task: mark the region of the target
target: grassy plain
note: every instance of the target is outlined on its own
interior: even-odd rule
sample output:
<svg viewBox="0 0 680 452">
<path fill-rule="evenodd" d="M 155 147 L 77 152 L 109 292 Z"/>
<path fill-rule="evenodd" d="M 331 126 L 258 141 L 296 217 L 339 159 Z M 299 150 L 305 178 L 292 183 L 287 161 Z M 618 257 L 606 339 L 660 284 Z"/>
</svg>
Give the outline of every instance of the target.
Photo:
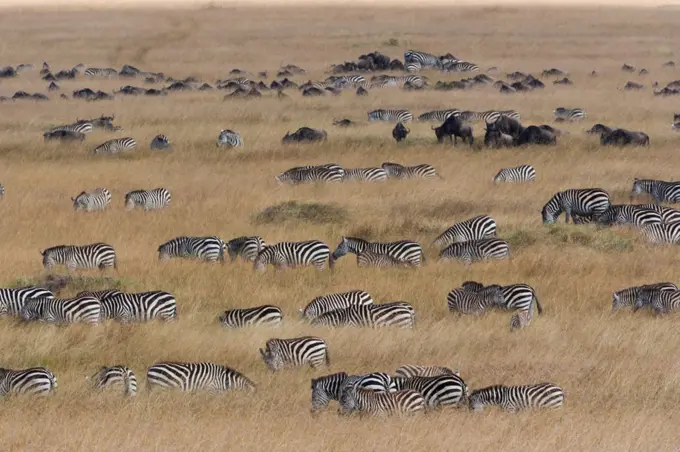
<svg viewBox="0 0 680 452">
<path fill-rule="evenodd" d="M 506 96 L 487 88 L 463 92 L 404 92 L 389 88 L 358 99 L 351 90 L 337 97 L 302 99 L 296 91 L 286 103 L 267 93 L 257 101 L 222 101 L 223 92 L 177 93 L 161 98 L 122 98 L 100 103 L 56 99 L 46 103 L 14 102 L 0 104 L 0 182 L 7 187 L 0 206 L 0 273 L 3 284 L 41 275 L 39 250 L 58 244 L 103 241 L 114 245 L 119 255 L 119 278 L 127 291 L 166 289 L 178 298 L 180 321 L 170 324 L 57 328 L 0 321 L 0 361 L 6 367 L 49 366 L 59 378 L 59 394 L 48 400 L 15 399 L 3 403 L 0 427 L 4 450 L 407 450 L 525 450 L 673 451 L 680 447 L 680 367 L 676 318 L 656 319 L 646 313 L 610 312 L 612 290 L 652 281 L 679 281 L 677 248 L 649 248 L 631 231 L 541 225 L 539 210 L 556 190 L 579 187 L 607 188 L 615 202 L 627 202 L 634 176 L 674 180 L 680 170 L 676 135 L 669 128 L 677 100 L 652 96 L 650 85 L 680 78 L 676 69 L 662 68 L 662 62 L 677 58 L 679 12 L 659 9 L 564 9 L 535 7 L 515 8 L 208 8 L 199 10 L 67 11 L 5 10 L 0 14 L 2 64 L 34 63 L 36 70 L 0 83 L 0 96 L 20 90 L 47 92 L 37 73 L 43 59 L 59 70 L 80 63 L 102 67 L 129 64 L 181 78 L 192 75 L 213 83 L 236 67 L 256 73 L 294 62 L 311 72 L 294 80 L 323 79 L 325 67 L 376 49 L 399 59 L 408 48 L 456 55 L 504 73 L 520 70 L 538 75 L 543 68 L 568 69 L 574 86 L 553 86 L 531 93 Z M 389 371 L 405 363 L 438 364 L 457 368 L 470 387 L 552 381 L 567 390 L 565 408 L 559 412 L 510 415 L 495 411 L 479 414 L 450 410 L 409 420 L 342 419 L 333 407 L 315 419 L 309 415 L 311 378 L 325 373 L 306 369 L 269 374 L 257 351 L 269 337 L 289 337 L 315 333 L 329 342 L 333 372 Z M 334 247 L 342 235 L 361 235 L 374 240 L 413 239 L 427 245 L 448 225 L 484 212 L 493 216 L 512 247 L 513 260 L 470 266 L 436 263 L 437 250 L 427 247 L 428 265 L 416 272 L 358 270 L 352 257 L 339 261 L 335 274 L 303 270 L 254 275 L 249 264 L 207 266 L 188 262 L 156 263 L 157 245 L 178 235 L 262 235 L 268 243 L 319 238 Z M 436 145 L 429 124 L 412 124 L 408 141 L 395 145 L 388 124 L 365 124 L 366 112 L 375 108 L 408 108 L 416 115 L 435 108 L 518 109 L 525 123 L 550 123 L 554 107 L 584 107 L 590 116 L 584 123 L 564 126 L 569 132 L 555 148 L 493 151 Z M 297 321 L 297 309 L 318 295 L 361 288 L 380 301 L 409 300 L 419 313 L 416 331 L 333 331 L 312 328 Z M 494 314 L 478 319 L 451 319 L 446 308 L 446 292 L 468 279 L 505 284 L 523 281 L 534 286 L 546 311 L 522 332 L 509 332 L 510 314 Z M 220 396 L 144 393 L 145 368 L 160 360 L 209 360 L 235 367 L 259 384 L 253 397 L 236 394 Z M 346 167 L 376 166 L 385 161 L 434 164 L 445 180 L 290 187 L 276 186 L 273 176 L 294 165 L 336 162 Z M 41 136 L 43 129 L 80 118 L 111 114 L 140 145 L 132 156 L 93 158 L 87 152 L 114 134 L 93 133 L 83 145 L 46 145 Z M 254 225 L 254 216 L 267 207 L 287 201 L 328 203 L 346 209 L 346 215 L 320 223 L 293 221 Z M 223 331 L 215 319 L 222 309 L 277 304 L 286 314 L 286 324 L 278 330 Z M 138 374 L 141 392 L 135 400 L 122 400 L 117 393 L 91 395 L 85 381 L 101 364 L 127 364 Z M 652 137 L 650 149 L 605 149 L 583 131 L 597 122 L 645 131 Z M 128 190 L 164 186 L 173 192 L 172 208 L 161 213 L 124 212 L 123 197 Z M 113 192 L 113 207 L 101 214 L 74 214 L 68 197 L 101 186 Z M 499 167 L 533 164 L 539 176 L 534 185 L 493 187 L 491 180 Z M 303 125 L 327 129 L 329 142 L 319 146 L 281 147 L 279 138 Z M 239 130 L 247 145 L 243 151 L 216 150 L 214 143 L 221 128 Z M 136 80 L 61 81 L 64 93 L 83 87 L 112 90 Z M 158 132 L 170 136 L 175 152 L 151 155 L 147 145 Z M 332 120 L 342 116 L 361 122 L 361 126 L 343 131 L 332 127 Z M 624 74 L 619 69 L 624 62 L 650 71 L 649 75 Z M 639 92 L 620 91 L 627 80 L 639 80 L 648 88 Z M 432 81 L 455 78 L 426 72 Z M 477 124 L 474 131 L 481 143 L 484 128 Z"/>
</svg>

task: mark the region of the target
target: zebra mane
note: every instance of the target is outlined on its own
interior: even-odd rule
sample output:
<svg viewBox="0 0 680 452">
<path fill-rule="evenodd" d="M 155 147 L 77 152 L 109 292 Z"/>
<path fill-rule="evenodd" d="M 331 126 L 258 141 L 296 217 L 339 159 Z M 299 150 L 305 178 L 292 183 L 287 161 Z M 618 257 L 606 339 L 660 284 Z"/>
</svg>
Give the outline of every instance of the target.
<svg viewBox="0 0 680 452">
<path fill-rule="evenodd" d="M 44 255 L 51 252 L 66 249 L 71 248 L 75 246 L 76 245 L 57 245 L 59 246 L 54 246 L 46 249 L 43 251 L 41 251 L 41 255 Z"/>
</svg>

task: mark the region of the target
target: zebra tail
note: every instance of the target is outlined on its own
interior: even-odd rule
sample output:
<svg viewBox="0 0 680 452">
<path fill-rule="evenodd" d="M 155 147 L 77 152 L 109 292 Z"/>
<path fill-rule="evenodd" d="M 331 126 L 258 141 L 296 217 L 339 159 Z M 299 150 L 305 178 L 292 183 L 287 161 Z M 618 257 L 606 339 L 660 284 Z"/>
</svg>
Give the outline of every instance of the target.
<svg viewBox="0 0 680 452">
<path fill-rule="evenodd" d="M 543 310 L 540 304 L 538 297 L 534 294 L 534 298 L 537 310 L 539 315 L 542 314 Z"/>
<path fill-rule="evenodd" d="M 325 356 L 325 360 L 326 366 L 330 366 L 331 364 L 330 355 L 327 346 Z"/>
<path fill-rule="evenodd" d="M 421 258 L 422 264 L 425 264 L 427 261 L 426 255 L 424 251 L 425 250 L 421 250 Z"/>
</svg>

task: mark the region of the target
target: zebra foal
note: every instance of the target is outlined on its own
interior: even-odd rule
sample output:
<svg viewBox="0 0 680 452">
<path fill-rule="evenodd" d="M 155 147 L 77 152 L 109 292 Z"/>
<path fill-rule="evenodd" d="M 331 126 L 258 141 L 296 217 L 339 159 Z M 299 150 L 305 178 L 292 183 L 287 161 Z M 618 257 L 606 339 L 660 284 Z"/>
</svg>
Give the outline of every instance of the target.
<svg viewBox="0 0 680 452">
<path fill-rule="evenodd" d="M 472 391 L 469 397 L 469 405 L 471 410 L 476 411 L 481 411 L 487 406 L 500 406 L 504 411 L 513 412 L 526 409 L 551 409 L 563 407 L 564 397 L 564 391 L 559 387 L 550 383 L 540 383 L 538 384 L 519 386 L 506 386 L 500 385 L 492 386 Z"/>
<path fill-rule="evenodd" d="M 111 201 L 111 193 L 105 188 L 98 188 L 90 193 L 83 191 L 75 197 L 71 197 L 75 211 L 84 210 L 87 212 L 96 211 L 103 211 L 108 207 Z"/>
<path fill-rule="evenodd" d="M 413 267 L 420 267 L 425 260 L 425 256 L 422 246 L 418 243 L 414 241 L 403 240 L 394 242 L 383 243 L 377 242 L 370 242 L 360 238 L 342 236 L 340 242 L 333 253 L 333 259 L 337 259 L 349 253 L 353 253 L 357 255 L 357 264 L 361 263 L 368 266 L 393 266 L 402 264 Z"/>
<path fill-rule="evenodd" d="M 287 339 L 270 339 L 266 342 L 265 349 L 259 349 L 262 359 L 269 369 L 274 372 L 280 369 L 296 367 L 307 365 L 315 369 L 323 365 L 330 366 L 330 359 L 326 342 L 321 338 L 309 336 Z"/>
<path fill-rule="evenodd" d="M 136 190 L 129 192 L 125 195 L 125 206 L 126 210 L 131 210 L 137 207 L 141 207 L 145 211 L 160 209 L 168 207 L 171 201 L 171 194 L 169 190 L 165 188 L 157 188 L 150 190 Z"/>
<path fill-rule="evenodd" d="M 40 252 L 43 257 L 42 262 L 45 269 L 50 270 L 57 264 L 64 265 L 70 270 L 81 269 L 90 269 L 97 268 L 102 271 L 110 267 L 117 268 L 117 262 L 115 250 L 112 246 L 104 243 L 96 243 L 94 244 L 80 246 L 74 245 L 62 245 L 48 248 Z"/>
<path fill-rule="evenodd" d="M 280 308 L 270 305 L 261 306 L 250 308 L 225 310 L 219 317 L 220 324 L 224 327 L 233 328 L 239 328 L 249 326 L 271 326 L 280 325 L 283 320 L 283 314 Z"/>
<path fill-rule="evenodd" d="M 650 306 L 656 315 L 662 315 L 670 313 L 670 312 L 680 310 L 680 290 L 655 290 L 643 289 L 637 295 L 635 304 L 633 308 L 634 312 L 644 306 Z"/>
<path fill-rule="evenodd" d="M 644 192 L 649 194 L 654 200 L 657 203 L 665 202 L 670 203 L 675 203 L 680 202 L 680 182 L 670 182 L 658 180 L 636 179 L 635 177 L 631 193 L 631 198 Z"/>
<path fill-rule="evenodd" d="M 649 224 L 641 227 L 640 232 L 643 238 L 651 244 L 676 244 L 680 243 L 680 222 L 665 224 Z"/>
<path fill-rule="evenodd" d="M 57 380 L 54 374 L 49 370 L 43 367 L 36 367 L 18 370 L 0 368 L 0 396 L 21 395 L 27 394 L 34 395 L 50 395 L 54 393 L 57 387 Z"/>
<path fill-rule="evenodd" d="M 240 134 L 234 131 L 227 129 L 223 129 L 218 136 L 216 144 L 216 147 L 225 147 L 229 148 L 242 147 L 244 146 L 244 142 Z"/>
<path fill-rule="evenodd" d="M 133 371 L 128 367 L 120 365 L 116 365 L 114 366 L 101 366 L 97 373 L 90 377 L 96 390 L 101 390 L 107 387 L 115 386 L 119 385 L 123 387 L 123 396 L 135 396 L 137 392 L 137 379 Z"/>
<path fill-rule="evenodd" d="M 254 262 L 258 254 L 267 246 L 264 240 L 259 236 L 241 236 L 228 241 L 226 244 L 227 251 L 232 263 L 240 256 L 243 261 L 250 262 Z"/>
<path fill-rule="evenodd" d="M 164 389 L 174 389 L 184 392 L 206 391 L 213 394 L 234 389 L 244 390 L 252 392 L 256 389 L 255 384 L 249 379 L 237 371 L 226 366 L 208 362 L 189 363 L 171 362 L 161 362 L 149 367 L 147 371 L 147 386 L 149 390 L 156 387 Z"/>
<path fill-rule="evenodd" d="M 379 121 L 400 122 L 402 123 L 412 121 L 414 115 L 407 110 L 391 109 L 378 109 L 372 111 L 368 113 L 368 121 Z"/>
<path fill-rule="evenodd" d="M 442 375 L 429 377 L 423 377 L 419 376 L 407 378 L 393 378 L 394 386 L 397 391 L 408 389 L 416 391 L 423 396 L 426 408 L 429 409 L 445 406 L 458 406 L 467 401 L 468 387 L 460 376 L 453 374 Z"/>
<path fill-rule="evenodd" d="M 463 288 L 458 288 L 451 290 L 447 296 L 447 305 L 450 312 L 464 314 L 479 315 L 488 310 L 498 307 L 502 307 L 504 303 L 504 297 L 500 286 L 496 285 L 490 285 L 479 291 L 474 292 Z"/>
<path fill-rule="evenodd" d="M 385 162 L 380 166 L 386 171 L 388 178 L 403 179 L 419 179 L 417 178 L 427 179 L 436 177 L 441 179 L 441 176 L 438 175 L 435 168 L 428 164 L 422 164 L 411 166 L 403 166 L 403 165 L 391 162 Z"/>
</svg>

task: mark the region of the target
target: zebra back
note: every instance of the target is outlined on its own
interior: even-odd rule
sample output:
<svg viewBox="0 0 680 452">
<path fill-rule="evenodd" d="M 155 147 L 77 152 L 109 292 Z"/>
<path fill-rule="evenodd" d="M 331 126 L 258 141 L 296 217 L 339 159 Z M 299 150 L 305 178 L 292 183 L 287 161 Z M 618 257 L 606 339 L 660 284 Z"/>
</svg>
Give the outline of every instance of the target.
<svg viewBox="0 0 680 452">
<path fill-rule="evenodd" d="M 254 391 L 256 387 L 254 383 L 242 374 L 229 367 L 209 362 L 188 363 L 172 362 L 163 362 L 152 365 L 147 371 L 147 384 L 150 388 L 156 386 L 165 389 L 177 389 L 184 392 L 189 392 L 205 390 L 209 392 L 214 393 L 235 389 Z"/>
<path fill-rule="evenodd" d="M 92 297 L 77 297 L 69 299 L 61 299 L 33 298 L 26 301 L 20 312 L 20 317 L 25 321 L 40 321 L 48 323 L 61 324 L 79 323 L 96 324 L 102 320 L 102 308 L 99 300 Z"/>
<path fill-rule="evenodd" d="M 247 326 L 276 325 L 280 324 L 283 319 L 283 314 L 280 308 L 270 305 L 261 306 L 250 308 L 225 310 L 223 314 L 218 318 L 223 327 L 236 328 Z"/>
<path fill-rule="evenodd" d="M 36 367 L 18 370 L 0 368 L 0 396 L 29 394 L 32 395 L 48 395 L 53 394 L 57 386 L 57 380 L 54 374 L 46 368 L 42 367 Z"/>
<path fill-rule="evenodd" d="M 372 304 L 373 302 L 371 295 L 363 290 L 354 290 L 346 292 L 330 294 L 314 298 L 304 309 L 300 309 L 302 317 L 309 320 L 313 319 L 328 312 L 353 306 L 358 306 Z"/>
<path fill-rule="evenodd" d="M 94 384 L 94 388 L 100 390 L 108 387 L 121 385 L 123 388 L 123 396 L 135 396 L 137 392 L 137 379 L 133 371 L 128 367 L 120 365 L 114 366 L 101 366 L 99 370 L 92 378 Z"/>
</svg>

